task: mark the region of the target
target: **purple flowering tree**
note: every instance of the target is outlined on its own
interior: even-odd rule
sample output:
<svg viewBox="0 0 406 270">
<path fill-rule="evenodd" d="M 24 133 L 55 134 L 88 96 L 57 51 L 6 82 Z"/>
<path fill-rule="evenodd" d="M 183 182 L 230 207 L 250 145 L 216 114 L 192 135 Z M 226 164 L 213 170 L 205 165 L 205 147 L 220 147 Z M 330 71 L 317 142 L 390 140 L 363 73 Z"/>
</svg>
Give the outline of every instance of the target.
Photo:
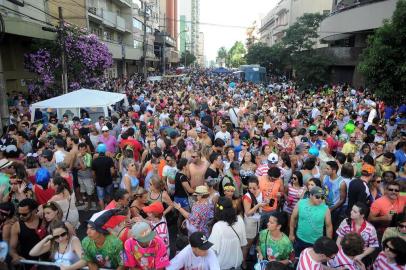
<svg viewBox="0 0 406 270">
<path fill-rule="evenodd" d="M 68 84 L 69 90 L 75 90 L 81 88 L 97 88 L 103 76 L 104 70 L 112 66 L 113 62 L 111 53 L 108 50 L 107 46 L 101 42 L 96 35 L 89 34 L 80 29 L 71 27 L 65 27 L 63 31 L 59 31 L 57 40 L 34 51 L 25 55 L 25 65 L 28 70 L 37 74 L 39 78 L 28 86 L 30 93 L 38 91 L 57 91 L 61 89 L 61 61 L 60 57 L 62 49 L 65 49 L 68 77 Z"/>
</svg>

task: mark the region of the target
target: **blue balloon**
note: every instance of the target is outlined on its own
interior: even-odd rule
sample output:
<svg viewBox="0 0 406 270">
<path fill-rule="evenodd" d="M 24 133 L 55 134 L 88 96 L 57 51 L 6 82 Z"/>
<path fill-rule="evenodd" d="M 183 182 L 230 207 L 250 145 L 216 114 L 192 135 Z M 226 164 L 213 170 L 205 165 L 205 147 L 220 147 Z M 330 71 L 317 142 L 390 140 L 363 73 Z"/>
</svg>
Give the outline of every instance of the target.
<svg viewBox="0 0 406 270">
<path fill-rule="evenodd" d="M 36 183 L 37 184 L 43 186 L 47 186 L 49 181 L 51 177 L 49 172 L 48 170 L 44 168 L 39 168 L 41 169 L 38 169 L 35 175 Z"/>
<path fill-rule="evenodd" d="M 309 154 L 314 156 L 317 157 L 319 156 L 319 151 L 317 147 L 311 147 L 308 152 Z"/>
<path fill-rule="evenodd" d="M 96 152 L 99 153 L 104 153 L 108 150 L 107 149 L 105 144 L 99 144 L 96 149 Z"/>
</svg>

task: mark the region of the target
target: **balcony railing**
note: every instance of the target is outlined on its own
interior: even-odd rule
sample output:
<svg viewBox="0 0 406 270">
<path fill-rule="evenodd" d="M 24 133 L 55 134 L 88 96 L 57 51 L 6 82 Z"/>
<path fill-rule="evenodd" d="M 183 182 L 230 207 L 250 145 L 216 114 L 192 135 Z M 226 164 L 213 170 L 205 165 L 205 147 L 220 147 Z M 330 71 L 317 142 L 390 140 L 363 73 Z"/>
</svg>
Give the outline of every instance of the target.
<svg viewBox="0 0 406 270">
<path fill-rule="evenodd" d="M 387 0 L 342 0 L 335 6 L 330 14 L 331 15 L 347 10 L 361 6 L 366 5 L 377 2 L 385 1 Z"/>
<path fill-rule="evenodd" d="M 106 25 L 110 27 L 115 28 L 120 31 L 125 31 L 132 32 L 131 23 L 126 21 L 125 18 L 122 17 L 113 12 L 107 10 L 101 9 L 94 7 L 89 7 L 88 10 L 89 14 L 92 15 L 92 18 L 102 22 Z"/>
</svg>

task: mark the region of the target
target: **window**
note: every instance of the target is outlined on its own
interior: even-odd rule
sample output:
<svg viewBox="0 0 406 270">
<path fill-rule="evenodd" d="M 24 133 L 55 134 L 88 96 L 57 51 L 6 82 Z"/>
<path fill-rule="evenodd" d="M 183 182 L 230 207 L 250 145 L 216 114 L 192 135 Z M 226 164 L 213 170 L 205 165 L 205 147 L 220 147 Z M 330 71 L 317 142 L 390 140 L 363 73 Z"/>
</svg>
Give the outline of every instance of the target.
<svg viewBox="0 0 406 270">
<path fill-rule="evenodd" d="M 140 21 L 134 18 L 133 19 L 133 27 L 141 30 L 143 29 L 143 23 Z"/>
<path fill-rule="evenodd" d="M 149 26 L 146 27 L 147 33 L 153 33 L 152 30 L 153 29 Z"/>
<path fill-rule="evenodd" d="M 114 40 L 114 36 L 112 32 L 107 30 L 105 30 L 104 33 L 104 39 L 108 41 L 112 41 Z"/>
<path fill-rule="evenodd" d="M 142 41 L 134 40 L 134 48 L 142 48 Z"/>
</svg>

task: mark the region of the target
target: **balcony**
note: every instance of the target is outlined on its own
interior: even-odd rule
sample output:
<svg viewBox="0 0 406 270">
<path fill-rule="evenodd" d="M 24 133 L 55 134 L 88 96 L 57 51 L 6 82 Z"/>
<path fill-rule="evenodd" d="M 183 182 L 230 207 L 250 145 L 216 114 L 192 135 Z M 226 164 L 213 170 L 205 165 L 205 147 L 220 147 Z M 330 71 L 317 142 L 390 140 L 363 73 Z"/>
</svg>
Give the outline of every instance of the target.
<svg viewBox="0 0 406 270">
<path fill-rule="evenodd" d="M 125 19 L 119 16 L 117 16 L 116 19 L 116 29 L 117 29 L 124 32 L 125 30 L 126 32 L 126 23 Z"/>
<path fill-rule="evenodd" d="M 113 28 L 116 27 L 116 20 L 117 14 L 110 11 L 104 10 L 103 11 L 103 24 L 104 24 Z"/>
<path fill-rule="evenodd" d="M 113 42 L 104 41 L 108 48 L 110 53 L 112 53 L 113 60 L 114 59 L 122 59 L 123 57 L 128 60 L 140 60 L 142 56 L 142 48 L 133 48 L 129 46 L 124 46 L 124 48 L 121 46 L 123 45 Z"/>
<path fill-rule="evenodd" d="M 124 7 L 131 8 L 132 6 L 132 1 L 130 0 L 114 0 L 113 2 L 122 7 Z"/>
<path fill-rule="evenodd" d="M 376 1 L 377 0 L 366 2 L 361 0 L 360 4 L 350 6 L 350 7 L 339 9 L 334 12 L 328 17 L 323 20 L 320 25 L 320 38 L 326 42 L 338 40 L 345 38 L 356 32 L 366 31 L 375 29 L 383 25 L 383 20 L 391 18 L 396 7 L 397 0 L 386 0 Z"/>
<path fill-rule="evenodd" d="M 103 10 L 95 7 L 89 7 L 88 9 L 89 19 L 98 22 L 102 22 L 103 18 Z"/>
</svg>

